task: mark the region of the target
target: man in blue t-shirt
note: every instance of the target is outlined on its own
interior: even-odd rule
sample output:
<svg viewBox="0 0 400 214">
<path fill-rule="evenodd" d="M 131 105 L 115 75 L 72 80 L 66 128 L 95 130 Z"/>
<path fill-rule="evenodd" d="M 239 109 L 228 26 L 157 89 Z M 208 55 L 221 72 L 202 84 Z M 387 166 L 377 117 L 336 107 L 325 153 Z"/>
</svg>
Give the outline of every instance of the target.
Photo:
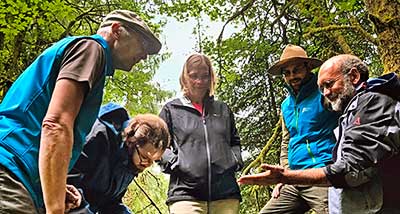
<svg viewBox="0 0 400 214">
<path fill-rule="evenodd" d="M 68 37 L 59 41 L 42 53 L 20 76 L 14 83 L 4 98 L 0 106 L 0 213 L 24 213 L 41 212 L 45 209 L 47 213 L 64 213 L 65 207 L 65 192 L 59 189 L 66 189 L 66 176 L 81 152 L 86 136 L 89 132 L 97 116 L 102 99 L 105 77 L 113 75 L 115 69 L 130 71 L 133 65 L 144 59 L 149 55 L 158 53 L 161 48 L 161 44 L 144 22 L 134 12 L 123 10 L 116 10 L 107 15 L 101 24 L 96 35 L 81 37 Z"/>
</svg>

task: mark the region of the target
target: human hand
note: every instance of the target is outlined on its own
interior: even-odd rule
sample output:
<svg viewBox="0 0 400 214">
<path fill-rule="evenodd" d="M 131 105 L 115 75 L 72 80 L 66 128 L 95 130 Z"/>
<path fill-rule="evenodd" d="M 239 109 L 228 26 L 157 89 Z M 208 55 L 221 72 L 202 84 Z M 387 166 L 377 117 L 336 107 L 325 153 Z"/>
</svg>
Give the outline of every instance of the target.
<svg viewBox="0 0 400 214">
<path fill-rule="evenodd" d="M 252 175 L 247 175 L 240 177 L 237 181 L 240 185 L 244 184 L 257 185 L 271 185 L 279 183 L 285 169 L 283 167 L 279 166 L 264 164 L 263 163 L 260 167 L 267 171 L 264 172 Z"/>
<path fill-rule="evenodd" d="M 68 185 L 67 183 L 66 190 L 66 196 L 65 207 L 65 211 L 67 212 L 72 209 L 79 207 L 81 203 L 82 199 L 82 197 L 80 193 L 77 188 L 72 185 Z"/>
<path fill-rule="evenodd" d="M 274 188 L 272 194 L 273 198 L 278 198 L 280 195 L 280 191 L 284 184 L 282 183 L 278 183 Z"/>
</svg>

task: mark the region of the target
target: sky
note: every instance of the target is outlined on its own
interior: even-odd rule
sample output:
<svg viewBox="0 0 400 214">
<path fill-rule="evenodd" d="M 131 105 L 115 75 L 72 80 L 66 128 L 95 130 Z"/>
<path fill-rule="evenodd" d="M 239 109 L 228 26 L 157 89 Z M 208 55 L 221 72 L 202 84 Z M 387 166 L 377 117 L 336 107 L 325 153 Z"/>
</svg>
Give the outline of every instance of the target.
<svg viewBox="0 0 400 214">
<path fill-rule="evenodd" d="M 179 82 L 179 78 L 180 72 L 187 55 L 194 51 L 195 46 L 196 42 L 195 35 L 191 34 L 195 25 L 195 21 L 191 20 L 184 23 L 180 23 L 173 18 L 167 18 L 167 23 L 163 30 L 163 34 L 161 35 L 161 39 L 167 44 L 162 46 L 161 53 L 167 52 L 171 52 L 171 56 L 167 60 L 160 64 L 160 68 L 156 72 L 154 77 L 154 81 L 158 82 L 161 88 L 165 90 L 176 91 L 177 93 L 180 89 Z"/>
<path fill-rule="evenodd" d="M 196 47 L 196 35 L 192 34 L 194 28 L 197 24 L 196 19 L 189 19 L 189 21 L 182 23 L 173 18 L 168 17 L 166 26 L 163 29 L 163 33 L 160 39 L 165 41 L 166 45 L 163 45 L 160 53 L 167 51 L 171 53 L 170 57 L 160 65 L 160 68 L 156 72 L 153 80 L 160 84 L 161 89 L 178 92 L 180 91 L 179 78 L 180 72 L 182 71 L 182 67 L 188 55 L 194 52 Z M 208 35 L 212 35 L 216 39 L 220 32 L 224 23 L 218 22 L 212 22 L 206 18 L 203 18 L 203 22 L 207 27 L 205 28 Z M 234 30 L 227 28 L 224 32 L 224 37 Z"/>
</svg>

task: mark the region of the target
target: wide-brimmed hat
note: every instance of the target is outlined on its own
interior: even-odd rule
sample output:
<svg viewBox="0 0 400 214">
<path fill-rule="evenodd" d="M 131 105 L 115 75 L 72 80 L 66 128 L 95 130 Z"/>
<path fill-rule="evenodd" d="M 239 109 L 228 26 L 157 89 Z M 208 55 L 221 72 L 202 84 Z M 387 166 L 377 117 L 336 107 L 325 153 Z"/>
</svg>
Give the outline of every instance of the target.
<svg viewBox="0 0 400 214">
<path fill-rule="evenodd" d="M 267 72 L 273 75 L 281 75 L 281 69 L 284 67 L 289 65 L 289 64 L 301 62 L 306 62 L 311 69 L 318 67 L 322 64 L 322 61 L 318 59 L 314 58 L 308 58 L 306 51 L 302 48 L 298 46 L 289 44 L 284 49 L 281 56 L 279 61 L 277 62 L 267 70 Z"/>
<path fill-rule="evenodd" d="M 139 16 L 133 12 L 128 10 L 114 10 L 105 17 L 100 25 L 102 27 L 110 26 L 112 23 L 117 22 L 121 23 L 123 25 L 135 30 L 140 33 L 143 39 L 146 52 L 150 55 L 158 53 L 161 48 L 161 43 L 158 39 L 143 20 Z"/>
</svg>

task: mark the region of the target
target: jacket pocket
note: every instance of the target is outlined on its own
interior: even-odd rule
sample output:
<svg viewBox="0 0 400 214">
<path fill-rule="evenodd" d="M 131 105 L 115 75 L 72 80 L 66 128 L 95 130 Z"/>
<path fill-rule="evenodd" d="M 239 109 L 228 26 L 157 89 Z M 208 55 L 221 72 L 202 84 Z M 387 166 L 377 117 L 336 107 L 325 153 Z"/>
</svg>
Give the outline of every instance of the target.
<svg viewBox="0 0 400 214">
<path fill-rule="evenodd" d="M 231 170 L 236 171 L 240 166 L 240 156 L 239 158 L 232 149 L 233 148 L 229 146 L 227 142 L 221 141 L 217 141 L 212 143 L 213 144 L 211 150 L 211 163 L 213 171 L 216 174 L 222 174 L 226 172 Z"/>
</svg>

